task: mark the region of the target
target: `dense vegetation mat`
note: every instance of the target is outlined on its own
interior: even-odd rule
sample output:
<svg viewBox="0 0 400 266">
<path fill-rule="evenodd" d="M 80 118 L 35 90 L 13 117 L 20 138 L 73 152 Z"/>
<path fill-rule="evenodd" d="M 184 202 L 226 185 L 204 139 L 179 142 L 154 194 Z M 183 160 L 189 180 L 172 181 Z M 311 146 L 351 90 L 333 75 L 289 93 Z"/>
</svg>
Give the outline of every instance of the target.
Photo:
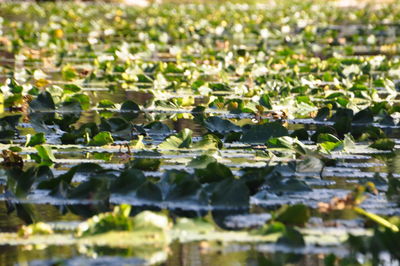
<svg viewBox="0 0 400 266">
<path fill-rule="evenodd" d="M 336 2 L 300 1 L 273 1 L 259 4 L 222 3 L 153 5 L 144 8 L 110 4 L 82 3 L 1 3 L 0 10 L 0 144 L 2 158 L 0 173 L 0 247 L 13 252 L 0 254 L 0 261 L 9 264 L 28 262 L 32 264 L 63 263 L 67 265 L 105 263 L 147 264 L 166 262 L 176 265 L 176 259 L 189 260 L 199 257 L 205 264 L 214 261 L 281 265 L 300 262 L 311 264 L 344 265 L 394 263 L 400 258 L 397 246 L 400 240 L 399 176 L 400 88 L 399 35 L 400 4 L 381 4 L 343 9 Z"/>
</svg>

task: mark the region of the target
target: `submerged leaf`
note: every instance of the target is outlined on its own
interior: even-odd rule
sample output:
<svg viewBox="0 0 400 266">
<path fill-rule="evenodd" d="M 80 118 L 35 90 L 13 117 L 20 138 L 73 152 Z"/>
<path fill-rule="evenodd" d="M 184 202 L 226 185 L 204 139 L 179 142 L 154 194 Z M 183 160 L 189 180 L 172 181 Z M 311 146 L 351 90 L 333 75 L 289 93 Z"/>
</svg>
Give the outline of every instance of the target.
<svg viewBox="0 0 400 266">
<path fill-rule="evenodd" d="M 384 139 L 379 139 L 375 141 L 375 142 L 370 145 L 371 148 L 374 148 L 380 150 L 393 150 L 394 146 L 395 148 L 395 142 L 393 140 L 386 138 L 382 138 Z"/>
</svg>

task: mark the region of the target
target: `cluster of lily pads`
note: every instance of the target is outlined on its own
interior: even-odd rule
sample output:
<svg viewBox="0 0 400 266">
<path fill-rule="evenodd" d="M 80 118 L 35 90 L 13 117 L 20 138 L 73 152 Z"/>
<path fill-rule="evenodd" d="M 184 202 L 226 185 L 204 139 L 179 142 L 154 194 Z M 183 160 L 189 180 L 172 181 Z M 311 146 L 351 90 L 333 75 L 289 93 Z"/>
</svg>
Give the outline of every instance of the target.
<svg viewBox="0 0 400 266">
<path fill-rule="evenodd" d="M 377 264 L 385 251 L 398 260 L 400 255 L 395 247 L 399 237 L 399 213 L 380 216 L 363 208 L 363 198 L 378 196 L 399 207 L 400 178 L 394 170 L 385 175 L 376 170 L 374 175 L 346 184 L 347 196 L 333 195 L 332 200 L 299 204 L 261 204 L 265 200 L 283 199 L 295 193 L 311 193 L 319 187 L 329 187 L 329 169 L 339 166 L 347 156 L 373 155 L 378 160 L 396 157 L 400 118 L 398 99 L 400 68 L 398 40 L 400 5 L 396 3 L 344 10 L 331 3 L 312 1 L 280 1 L 267 4 L 248 3 L 164 4 L 141 8 L 115 4 L 55 3 L 4 3 L 0 8 L 0 139 L 3 159 L 0 174 L 1 198 L 10 214 L 14 212 L 28 225 L 18 233 L 5 235 L 2 245 L 9 241 L 16 244 L 40 243 L 42 234 L 55 235 L 48 243 L 59 240 L 54 228 L 42 222 L 35 211 L 35 203 L 54 203 L 61 214 L 73 213 L 88 220 L 80 225 L 69 243 L 106 246 L 126 231 L 135 241 L 120 244 L 127 247 L 151 239 L 167 245 L 172 241 L 231 240 L 250 242 L 272 242 L 295 249 L 310 245 L 349 245 L 351 252 L 342 261 L 354 264 L 360 252 Z M 310 218 L 320 218 L 324 221 L 361 217 L 365 233 L 319 243 Z M 257 229 L 242 227 L 242 231 L 234 233 L 226 222 L 231 215 L 256 213 L 258 208 L 273 216 Z M 111 233 L 108 243 L 92 235 Z M 338 259 L 333 255 L 325 257 L 330 266 Z M 169 214 L 156 214 L 145 210 L 159 211 L 168 210 Z"/>
</svg>

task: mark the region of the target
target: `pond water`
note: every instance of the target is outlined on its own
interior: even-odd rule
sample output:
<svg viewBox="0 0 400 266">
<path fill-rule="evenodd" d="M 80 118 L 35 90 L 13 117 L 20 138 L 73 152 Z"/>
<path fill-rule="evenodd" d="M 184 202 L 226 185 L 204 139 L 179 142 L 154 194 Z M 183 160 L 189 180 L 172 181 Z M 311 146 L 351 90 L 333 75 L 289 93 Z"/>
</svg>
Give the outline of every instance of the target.
<svg viewBox="0 0 400 266">
<path fill-rule="evenodd" d="M 69 3 L 5 3 L 0 6 L 0 79 L 4 85 L 1 89 L 0 118 L 21 114 L 14 128 L 8 120 L 0 121 L 1 150 L 16 150 L 24 165 L 16 175 L 9 174 L 10 166 L 3 163 L 0 172 L 0 233 L 15 233 L 27 222 L 46 222 L 57 232 L 73 232 L 84 220 L 122 204 L 132 205 L 131 217 L 145 210 L 168 212 L 169 218 L 210 216 L 220 228 L 235 232 L 257 229 L 275 220 L 277 211 L 283 205 L 306 205 L 312 216 L 298 228 L 307 244 L 298 246 L 282 242 L 244 241 L 240 239 L 175 240 L 163 247 L 147 245 L 132 246 L 85 244 L 75 241 L 70 233 L 62 241 L 36 242 L 26 237 L 23 243 L 0 241 L 0 265 L 7 265 L 287 265 L 334 265 L 340 261 L 354 266 L 355 260 L 345 260 L 353 254 L 345 242 L 349 235 L 372 236 L 373 223 L 350 208 L 326 214 L 320 211 L 321 203 L 330 204 L 335 197 L 344 199 L 356 188 L 371 181 L 376 189 L 358 204 L 364 211 L 385 217 L 400 217 L 398 190 L 390 197 L 391 181 L 400 178 L 399 65 L 397 41 L 400 31 L 397 21 L 400 5 L 386 6 L 372 5 L 371 10 L 360 6 L 351 11 L 313 1 L 292 5 L 286 1 L 270 4 L 219 4 L 165 5 L 142 8 L 115 4 Z M 233 202 L 212 203 L 224 193 L 209 192 L 216 184 L 205 180 L 225 173 L 236 181 L 255 177 L 269 167 L 278 173 L 279 181 L 271 181 L 269 172 L 261 184 L 247 183 L 247 201 L 243 203 L 226 188 L 226 193 Z M 122 193 L 113 186 L 129 167 L 140 170 L 150 187 L 141 194 L 135 190 Z M 169 193 L 179 184 L 166 178 L 173 173 L 182 173 L 199 179 L 202 194 L 173 198 Z M 37 146 L 28 144 L 36 133 L 44 133 L 45 143 L 37 144 L 52 148 L 51 156 L 42 157 Z M 218 168 L 202 176 L 198 159 L 206 155 L 219 163 Z M 39 165 L 47 166 L 50 172 L 32 175 L 35 179 L 27 185 L 18 178 Z M 53 182 L 58 177 L 65 177 L 83 163 L 90 163 L 93 168 L 74 172 L 67 184 Z M 268 140 L 288 135 L 296 142 L 277 148 Z M 96 134 L 102 131 L 110 132 L 113 140 L 95 145 Z M 398 265 L 396 258 L 384 253 L 379 256 L 381 265 Z M 287 131 L 279 136 L 277 127 L 252 133 L 259 126 L 275 124 Z M 391 148 L 374 146 L 379 139 L 390 140 Z M 187 137 L 179 135 L 172 141 L 171 135 L 190 131 L 190 143 L 186 146 Z M 361 264 L 372 257 L 356 253 L 356 261 Z M 152 185 L 160 189 L 160 198 L 154 199 Z M 214 134 L 214 142 L 205 139 L 208 133 Z M 126 101 L 137 103 L 124 109 Z"/>
</svg>

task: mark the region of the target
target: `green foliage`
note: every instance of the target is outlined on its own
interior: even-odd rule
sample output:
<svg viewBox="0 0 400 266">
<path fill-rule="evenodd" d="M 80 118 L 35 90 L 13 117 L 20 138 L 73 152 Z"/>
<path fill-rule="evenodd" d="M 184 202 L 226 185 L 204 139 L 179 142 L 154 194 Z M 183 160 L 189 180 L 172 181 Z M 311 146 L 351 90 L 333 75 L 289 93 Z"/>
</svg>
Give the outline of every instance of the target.
<svg viewBox="0 0 400 266">
<path fill-rule="evenodd" d="M 288 132 L 286 128 L 282 126 L 280 122 L 270 122 L 272 123 L 267 123 L 260 125 L 256 125 L 252 126 L 248 129 L 244 129 L 243 135 L 241 139 L 242 142 L 247 143 L 264 143 L 271 138 L 286 136 L 288 135 Z"/>
<path fill-rule="evenodd" d="M 321 232 L 308 235 L 313 226 L 309 221 L 311 215 L 322 217 L 324 226 L 340 224 L 345 229 L 337 230 L 329 245 L 347 238 L 347 223 L 335 218 L 356 218 L 357 229 L 365 236 L 350 236 L 349 242 L 354 251 L 373 258 L 373 264 L 379 264 L 379 253 L 385 252 L 398 259 L 398 217 L 381 216 L 359 205 L 365 198 L 388 187 L 387 192 L 369 200 L 384 207 L 386 213 L 395 213 L 399 200 L 399 189 L 396 141 L 400 108 L 397 103 L 399 71 L 396 22 L 400 8 L 397 2 L 382 8 L 360 6 L 343 11 L 336 2 L 316 1 L 278 1 L 272 6 L 255 5 L 252 1 L 229 3 L 195 3 L 190 5 L 158 4 L 143 8 L 110 4 L 34 3 L 27 5 L 10 1 L 1 5 L 1 74 L 4 79 L 0 87 L 0 142 L 4 145 L 0 173 L 1 197 L 5 203 L 7 213 L 15 212 L 24 222 L 31 223 L 43 218 L 43 206 L 25 203 L 34 200 L 56 203 L 62 219 L 76 219 L 95 215 L 81 232 L 82 238 L 64 238 L 79 246 L 110 246 L 112 242 L 132 245 L 140 251 L 144 242 L 154 244 L 153 249 L 166 245 L 166 236 L 183 241 L 198 241 L 202 249 L 206 246 L 201 240 L 274 242 L 285 251 L 260 259 L 259 264 L 283 265 L 300 263 L 301 255 L 285 254 L 309 244 L 320 245 L 325 239 Z M 208 210 L 222 228 L 228 215 L 271 212 L 273 218 L 254 235 L 243 232 L 226 232 L 204 218 Z M 39 222 L 25 229 L 9 242 L 6 233 L 0 237 L 0 242 L 32 244 L 48 231 Z M 117 202 L 134 202 L 133 214 L 145 209 L 167 209 L 176 223 L 173 228 L 165 214 L 143 212 L 131 218 L 127 206 L 119 206 L 111 213 L 102 213 Z M 326 264 L 356 265 L 359 254 L 355 258 L 326 257 Z M 48 234 L 45 243 L 51 245 L 60 236 Z M 350 189 L 357 187 L 343 199 L 335 192 Z M 11 218 L 4 222 L 7 228 L 15 228 L 15 221 Z M 87 255 L 109 254 L 109 250 Z M 326 190 L 333 199 L 324 198 Z M 319 213 L 311 208 L 317 204 Z"/>
<path fill-rule="evenodd" d="M 36 145 L 35 148 L 37 151 L 38 158 L 37 158 L 39 163 L 42 165 L 49 166 L 53 165 L 53 164 L 56 160 L 56 159 L 53 154 L 52 150 L 50 146 L 40 145 Z"/>
<path fill-rule="evenodd" d="M 121 205 L 114 208 L 113 212 L 109 213 L 103 213 L 93 217 L 84 222 L 79 225 L 77 232 L 77 236 L 81 237 L 90 235 L 101 234 L 111 231 L 129 231 L 134 228 L 133 221 L 129 217 L 130 212 L 132 207 L 128 205 Z"/>
<path fill-rule="evenodd" d="M 94 136 L 92 140 L 89 141 L 88 145 L 93 146 L 102 146 L 112 144 L 114 141 L 112 136 L 110 132 L 108 132 L 102 131 L 104 132 L 99 132 L 98 134 Z"/>
<path fill-rule="evenodd" d="M 369 146 L 372 148 L 380 150 L 393 150 L 394 146 L 395 146 L 395 142 L 393 140 L 386 138 L 382 138 L 377 140 Z"/>
<path fill-rule="evenodd" d="M 290 206 L 286 205 L 282 207 L 282 208 L 275 213 L 276 218 L 274 218 L 278 221 L 288 225 L 295 225 L 304 226 L 307 222 L 311 216 L 310 211 L 308 207 L 302 204 L 298 204 Z"/>
<path fill-rule="evenodd" d="M 27 135 L 27 140 L 25 146 L 33 146 L 31 147 L 38 145 L 46 143 L 46 139 L 45 138 L 44 133 L 38 133 L 32 136 L 30 135 Z"/>
<path fill-rule="evenodd" d="M 170 149 L 185 148 L 189 148 L 192 143 L 192 131 L 189 129 L 185 129 L 175 135 L 173 135 L 167 138 L 166 139 L 165 141 L 158 145 L 158 148 L 163 149 Z"/>
</svg>

